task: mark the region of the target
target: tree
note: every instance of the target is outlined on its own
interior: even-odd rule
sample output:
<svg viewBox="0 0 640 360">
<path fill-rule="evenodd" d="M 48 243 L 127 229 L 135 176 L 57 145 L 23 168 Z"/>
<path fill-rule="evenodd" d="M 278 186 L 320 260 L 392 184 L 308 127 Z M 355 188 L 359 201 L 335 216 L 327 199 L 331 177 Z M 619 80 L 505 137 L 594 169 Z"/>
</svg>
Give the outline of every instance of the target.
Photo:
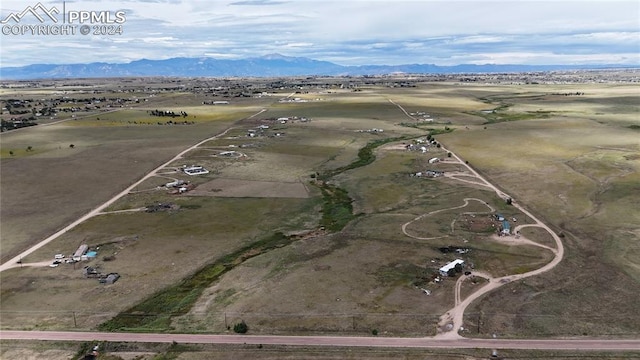
<svg viewBox="0 0 640 360">
<path fill-rule="evenodd" d="M 448 157 L 452 157 L 452 156 L 451 152 L 448 152 L 447 155 Z"/>
<path fill-rule="evenodd" d="M 33 151 L 33 147 L 32 146 L 28 146 L 26 150 L 28 152 Z"/>
<path fill-rule="evenodd" d="M 11 156 L 15 155 L 14 154 L 14 153 L 11 149 L 9 152 L 10 157 Z"/>
<path fill-rule="evenodd" d="M 75 146 L 74 144 L 70 144 L 69 147 L 73 149 Z"/>
<path fill-rule="evenodd" d="M 235 324 L 233 329 L 235 333 L 243 334 L 247 333 L 248 329 L 248 328 L 247 324 L 243 321 L 240 322 Z"/>
<path fill-rule="evenodd" d="M 372 335 L 376 336 L 378 335 L 378 331 L 377 329 L 373 329 L 372 331 Z"/>
</svg>

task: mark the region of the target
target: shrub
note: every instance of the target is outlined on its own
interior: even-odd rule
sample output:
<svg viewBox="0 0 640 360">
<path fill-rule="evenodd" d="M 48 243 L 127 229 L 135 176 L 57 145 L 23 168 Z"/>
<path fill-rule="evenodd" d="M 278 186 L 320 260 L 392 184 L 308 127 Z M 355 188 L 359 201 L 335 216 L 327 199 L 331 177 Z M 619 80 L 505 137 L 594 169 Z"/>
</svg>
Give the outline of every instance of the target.
<svg viewBox="0 0 640 360">
<path fill-rule="evenodd" d="M 243 334 L 248 332 L 248 328 L 247 324 L 243 321 L 239 323 L 237 323 L 235 324 L 233 329 L 235 333 Z"/>
</svg>

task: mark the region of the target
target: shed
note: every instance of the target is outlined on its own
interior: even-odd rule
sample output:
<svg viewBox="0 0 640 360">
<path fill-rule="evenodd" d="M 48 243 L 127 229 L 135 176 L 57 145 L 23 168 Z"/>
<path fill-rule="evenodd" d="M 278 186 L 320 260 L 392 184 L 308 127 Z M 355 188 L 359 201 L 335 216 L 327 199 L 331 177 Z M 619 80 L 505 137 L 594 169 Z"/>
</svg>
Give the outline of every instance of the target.
<svg viewBox="0 0 640 360">
<path fill-rule="evenodd" d="M 121 276 L 117 273 L 109 273 L 105 280 L 106 285 L 107 284 L 112 284 L 116 282 L 119 278 Z"/>
<path fill-rule="evenodd" d="M 79 247 L 76 251 L 73 256 L 73 259 L 76 261 L 80 261 L 82 256 L 86 253 L 88 249 L 88 245 L 87 244 L 83 244 L 79 246 Z"/>
</svg>

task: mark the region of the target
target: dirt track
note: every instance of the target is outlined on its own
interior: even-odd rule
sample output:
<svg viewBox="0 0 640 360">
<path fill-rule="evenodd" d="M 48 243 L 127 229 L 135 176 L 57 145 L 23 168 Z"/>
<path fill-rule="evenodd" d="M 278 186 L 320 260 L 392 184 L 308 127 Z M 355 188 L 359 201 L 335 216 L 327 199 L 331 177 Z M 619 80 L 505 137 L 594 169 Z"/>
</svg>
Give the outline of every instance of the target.
<svg viewBox="0 0 640 360">
<path fill-rule="evenodd" d="M 526 273 L 489 279 L 489 283 L 472 294 L 442 316 L 439 323 L 439 329 L 442 331 L 436 336 L 442 338 L 462 338 L 458 333 L 463 322 L 464 311 L 473 301 L 481 296 L 510 282 L 541 274 L 552 269 L 562 260 L 564 253 L 564 248 L 559 236 L 545 224 L 538 219 L 516 202 L 512 200 L 512 205 L 525 214 L 534 221 L 534 224 L 528 224 L 525 226 L 543 228 L 553 237 L 557 247 L 554 249 L 536 243 L 536 245 L 552 250 L 555 256 L 553 260 L 541 268 Z M 442 146 L 442 150 L 451 152 L 453 158 L 457 159 L 461 165 L 465 166 L 472 174 L 488 187 L 494 190 L 498 196 L 505 200 L 511 197 L 486 180 L 454 153 Z M 533 243 L 532 241 L 523 238 L 523 243 Z M 525 225 L 521 225 L 514 230 L 517 231 Z"/>
<path fill-rule="evenodd" d="M 552 269 L 563 259 L 564 247 L 558 235 L 546 225 L 513 200 L 512 205 L 528 216 L 534 223 L 525 226 L 536 226 L 544 229 L 551 234 L 556 244 L 555 249 L 540 244 L 536 245 L 552 250 L 555 255 L 554 259 L 543 267 L 527 273 L 494 278 L 480 272 L 475 275 L 488 278 L 490 282 L 463 300 L 460 297 L 460 285 L 456 284 L 455 306 L 441 317 L 439 329 L 445 329 L 434 337 L 428 338 L 345 337 L 297 336 L 251 336 L 227 335 L 158 334 L 102 333 L 90 332 L 66 332 L 0 331 L 0 339 L 70 340 L 75 341 L 91 341 L 96 340 L 113 341 L 162 342 L 235 344 L 277 344 L 281 345 L 399 347 L 444 348 L 533 349 L 564 350 L 640 350 L 640 340 L 565 339 L 529 340 L 469 339 L 461 337 L 458 332 L 462 324 L 465 309 L 477 298 L 507 283 L 543 273 Z M 183 154 L 210 139 L 206 139 L 181 153 L 146 176 L 141 180 L 97 209 L 89 213 L 64 229 L 29 250 L 30 253 L 105 208 L 134 187 Z M 468 169 L 482 184 L 494 190 L 499 197 L 506 199 L 511 197 L 490 183 L 459 158 L 455 153 L 451 152 L 453 158 Z M 466 207 L 469 199 L 465 199 L 465 204 L 457 207 L 442 209 L 422 215 L 403 225 L 402 230 L 408 237 L 406 226 L 424 216 L 442 211 Z M 0 271 L 5 270 L 7 264 L 14 266 L 18 257 L 0 267 Z M 411 117 L 401 106 L 396 104 L 406 115 Z"/>
<path fill-rule="evenodd" d="M 17 255 L 0 266 L 0 272 L 20 266 L 18 262 L 23 258 L 39 249 L 55 239 L 76 227 L 76 226 L 93 217 L 100 214 L 105 209 L 118 200 L 129 193 L 146 180 L 156 175 L 161 170 L 190 151 L 203 144 L 224 135 L 234 128 L 229 128 L 223 132 L 211 137 L 207 138 L 184 150 L 168 161 L 159 166 L 153 170 L 136 182 L 98 207 L 92 210 L 57 232 L 51 235 L 35 245 Z M 255 116 L 267 110 L 263 109 L 258 112 L 250 116 L 250 118 Z"/>
<path fill-rule="evenodd" d="M 481 296 L 510 282 L 541 274 L 554 268 L 562 259 L 564 255 L 564 248 L 560 238 L 555 232 L 525 209 L 514 200 L 512 200 L 512 205 L 533 220 L 535 224 L 520 225 L 514 230 L 517 231 L 524 226 L 543 228 L 552 236 L 556 244 L 555 249 L 536 243 L 536 245 L 553 251 L 555 256 L 553 260 L 541 268 L 526 273 L 506 276 L 498 278 L 489 278 L 489 283 L 478 290 L 465 299 L 461 301 L 459 291 L 459 285 L 456 283 L 456 291 L 454 301 L 455 306 L 444 314 L 440 319 L 438 326 L 439 334 L 434 338 L 447 339 L 463 339 L 458 333 L 463 323 L 464 310 L 475 300 Z M 465 174 L 466 177 L 472 177 L 478 179 L 478 183 L 467 179 L 457 179 L 454 175 L 448 178 L 474 184 L 485 186 L 491 189 L 501 198 L 505 200 L 513 198 L 502 191 L 488 181 L 452 151 L 448 150 L 440 143 L 442 151 L 451 153 L 451 160 L 467 168 L 470 174 Z M 446 210 L 454 209 L 463 207 L 467 205 L 467 199 L 466 198 L 464 206 L 438 210 L 421 216 L 411 221 L 415 221 L 424 216 Z M 399 105 L 390 100 L 389 101 L 399 107 L 403 113 L 411 118 L 416 119 L 409 115 L 406 110 Z M 405 235 L 414 237 L 406 233 L 406 227 L 410 222 L 403 225 L 402 230 Z M 533 242 L 523 238 L 522 243 L 535 243 Z"/>
</svg>

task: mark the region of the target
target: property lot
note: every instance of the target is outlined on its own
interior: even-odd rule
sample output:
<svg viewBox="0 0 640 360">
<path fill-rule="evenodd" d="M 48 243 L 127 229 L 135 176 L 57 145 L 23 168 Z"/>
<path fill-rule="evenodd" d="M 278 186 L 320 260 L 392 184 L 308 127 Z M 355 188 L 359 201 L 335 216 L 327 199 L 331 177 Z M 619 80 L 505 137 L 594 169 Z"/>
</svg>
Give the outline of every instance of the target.
<svg viewBox="0 0 640 360">
<path fill-rule="evenodd" d="M 226 333 L 235 323 L 246 320 L 251 333 L 314 334 L 363 334 L 434 336 L 441 316 L 455 305 L 455 277 L 438 277 L 438 268 L 459 257 L 465 261 L 465 271 L 479 271 L 494 277 L 525 273 L 542 267 L 554 257 L 555 242 L 547 230 L 524 226 L 519 233 L 496 237 L 502 223 L 491 218 L 500 213 L 514 227 L 534 222 L 464 168 L 465 161 L 560 234 L 566 249 L 564 259 L 552 271 L 503 286 L 478 299 L 465 311 L 465 336 L 559 336 L 616 334 L 637 335 L 640 310 L 634 296 L 640 290 L 637 201 L 640 161 L 637 131 L 637 112 L 630 104 L 637 99 L 632 85 L 499 85 L 418 82 L 412 89 L 391 88 L 382 83 L 365 87 L 362 93 L 340 90 L 330 93 L 308 93 L 305 97 L 322 101 L 278 102 L 278 98 L 243 98 L 228 106 L 201 105 L 206 96 L 190 90 L 153 97 L 142 106 L 85 119 L 2 134 L 2 260 L 10 258 L 103 202 L 192 144 L 229 130 L 178 158 L 105 210 L 118 212 L 95 216 L 23 259 L 24 267 L 3 271 L 0 313 L 4 328 L 49 329 L 94 329 L 118 315 L 160 318 L 133 328 L 146 330 Z M 57 253 L 70 254 L 83 242 L 99 251 L 94 261 L 31 268 L 28 263 L 47 263 Z M 428 134 L 464 160 L 460 163 L 434 144 L 426 153 L 408 150 L 405 145 Z M 87 264 L 122 276 L 115 284 L 106 285 L 81 274 Z M 157 109 L 186 112 L 192 124 L 166 124 L 166 119 L 148 114 Z M 169 299 L 181 311 L 150 315 L 154 299 Z M 194 185 L 182 194 L 165 185 L 178 179 Z M 462 297 L 469 296 L 486 282 L 463 282 Z M 202 165 L 208 173 L 190 176 L 180 170 L 182 166 Z M 188 296 L 176 296 L 171 287 L 182 284 L 195 286 Z M 552 93 L 579 89 L 588 94 L 583 97 L 558 97 Z M 428 170 L 458 174 L 431 178 L 414 176 Z M 308 121 L 277 121 L 281 118 L 305 117 Z M 423 115 L 405 115 L 426 112 L 434 121 L 419 120 Z M 469 250 L 443 253 L 442 248 Z M 242 156 L 220 156 L 232 150 Z M 428 163 L 435 156 L 445 161 Z"/>
<path fill-rule="evenodd" d="M 190 192 L 189 195 L 198 196 L 238 197 L 267 197 L 290 198 L 307 198 L 309 195 L 305 187 L 302 183 L 269 182 L 263 181 L 251 181 L 219 178 L 201 185 L 196 189 Z"/>
</svg>

